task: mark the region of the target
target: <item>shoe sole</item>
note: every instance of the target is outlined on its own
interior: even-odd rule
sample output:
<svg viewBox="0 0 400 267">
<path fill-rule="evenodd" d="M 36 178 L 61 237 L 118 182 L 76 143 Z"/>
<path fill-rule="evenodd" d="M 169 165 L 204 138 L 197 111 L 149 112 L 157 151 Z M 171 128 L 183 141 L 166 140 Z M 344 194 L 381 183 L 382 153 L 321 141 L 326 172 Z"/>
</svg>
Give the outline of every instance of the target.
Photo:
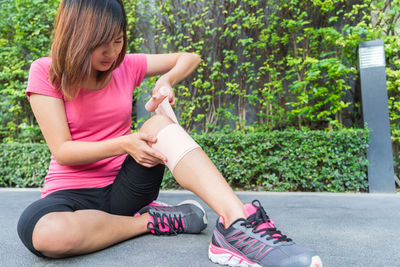
<svg viewBox="0 0 400 267">
<path fill-rule="evenodd" d="M 232 254 L 232 252 L 226 249 L 219 247 L 210 244 L 208 254 L 210 260 L 215 263 L 222 265 L 232 266 L 245 267 L 261 267 L 259 264 L 252 262 L 240 255 Z"/>
<path fill-rule="evenodd" d="M 198 202 L 194 200 L 186 200 L 181 202 L 176 206 L 187 204 L 192 204 L 199 208 L 203 213 L 203 223 L 206 225 L 208 225 L 208 218 L 206 213 L 204 209 L 199 202 Z"/>
<path fill-rule="evenodd" d="M 209 255 L 209 259 L 213 262 L 221 265 L 225 265 L 235 267 L 263 267 L 257 263 L 251 262 L 248 259 L 244 259 L 244 257 L 240 255 L 233 255 L 232 252 L 226 249 L 214 246 L 210 244 L 208 253 Z M 313 256 L 312 259 L 311 263 L 308 267 L 323 267 L 322 261 L 321 260 L 319 256 Z M 212 250 L 216 252 L 214 254 Z"/>
</svg>

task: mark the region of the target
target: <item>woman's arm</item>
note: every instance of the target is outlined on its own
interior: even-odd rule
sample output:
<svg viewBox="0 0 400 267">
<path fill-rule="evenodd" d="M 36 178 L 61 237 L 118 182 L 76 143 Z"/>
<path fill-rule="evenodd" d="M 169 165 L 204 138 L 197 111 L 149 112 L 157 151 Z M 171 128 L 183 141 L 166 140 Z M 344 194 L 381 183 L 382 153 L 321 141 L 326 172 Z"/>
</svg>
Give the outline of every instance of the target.
<svg viewBox="0 0 400 267">
<path fill-rule="evenodd" d="M 87 164 L 117 155 L 128 153 L 132 155 L 142 166 L 150 167 L 155 165 L 155 161 L 158 163 L 165 162 L 165 157 L 150 147 L 146 142 L 153 143 L 157 140 L 153 137 L 144 133 L 136 133 L 115 138 L 96 142 L 89 142 L 73 141 L 68 126 L 64 106 L 64 102 L 60 99 L 43 95 L 31 93 L 30 98 L 30 104 L 46 141 L 52 154 L 60 165 L 72 165 Z"/>
<path fill-rule="evenodd" d="M 200 56 L 196 54 L 183 52 L 184 53 L 160 54 L 147 54 L 147 69 L 145 77 L 149 77 L 162 74 L 164 75 L 161 78 L 168 80 L 171 84 L 173 86 L 185 78 L 195 70 L 201 61 Z"/>
</svg>

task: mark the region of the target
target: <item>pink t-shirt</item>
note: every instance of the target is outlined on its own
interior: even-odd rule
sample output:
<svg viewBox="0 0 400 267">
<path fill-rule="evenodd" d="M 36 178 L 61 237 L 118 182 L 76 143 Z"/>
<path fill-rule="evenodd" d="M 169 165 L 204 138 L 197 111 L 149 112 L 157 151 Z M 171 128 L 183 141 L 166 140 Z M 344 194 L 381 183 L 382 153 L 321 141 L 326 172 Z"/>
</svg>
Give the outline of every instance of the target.
<svg viewBox="0 0 400 267">
<path fill-rule="evenodd" d="M 145 54 L 127 54 L 121 65 L 113 71 L 111 79 L 105 88 L 97 91 L 91 91 L 81 88 L 79 93 L 73 101 L 64 101 L 67 120 L 72 139 L 76 141 L 90 141 L 94 142 L 130 134 L 133 90 L 143 81 L 147 67 L 147 63 Z M 45 178 L 45 185 L 42 191 L 42 198 L 56 191 L 66 189 L 89 188 L 98 188 L 106 186 L 113 182 L 127 154 L 108 158 L 89 164 L 70 166 L 63 166 L 58 164 L 52 155 L 48 172 Z M 51 61 L 51 57 L 37 59 L 31 65 L 26 93 L 29 98 L 31 92 L 63 99 L 62 94 L 54 89 L 48 80 L 48 72 Z"/>
</svg>

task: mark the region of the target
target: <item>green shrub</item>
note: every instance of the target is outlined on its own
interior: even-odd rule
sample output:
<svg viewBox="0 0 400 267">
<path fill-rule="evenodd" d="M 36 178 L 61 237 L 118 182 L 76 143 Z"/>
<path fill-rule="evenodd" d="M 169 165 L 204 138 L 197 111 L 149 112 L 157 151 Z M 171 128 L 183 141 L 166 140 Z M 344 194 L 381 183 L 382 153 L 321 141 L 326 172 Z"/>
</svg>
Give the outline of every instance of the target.
<svg viewBox="0 0 400 267">
<path fill-rule="evenodd" d="M 238 131 L 228 133 L 197 134 L 193 137 L 200 144 L 223 175 L 233 187 L 237 189 L 271 191 L 324 191 L 333 192 L 356 191 L 366 191 L 368 187 L 366 172 L 368 163 L 366 156 L 366 152 L 368 145 L 368 132 L 364 130 L 357 130 L 348 129 L 337 131 L 323 131 L 295 130 L 245 133 Z M 165 178 L 164 184 L 171 187 L 171 181 Z M 170 178 L 169 172 L 166 178 Z"/>
<path fill-rule="evenodd" d="M 47 173 L 50 157 L 50 153 L 46 144 L 0 144 L 0 152 L 1 156 L 0 165 L 0 187 L 37 187 L 42 186 L 43 180 Z"/>
<path fill-rule="evenodd" d="M 326 131 L 292 130 L 266 132 L 236 131 L 223 133 L 201 134 L 193 134 L 194 139 L 199 143 L 234 189 L 276 191 L 324 191 L 333 192 L 356 191 L 366 191 L 368 187 L 366 175 L 367 162 L 366 157 L 366 152 L 368 141 L 368 131 L 347 129 L 338 131 Z M 43 179 L 47 171 L 50 154 L 45 144 L 1 144 L 0 177 L 0 187 L 35 187 L 42 186 Z M 168 170 L 162 185 L 162 189 L 179 188 Z"/>
</svg>

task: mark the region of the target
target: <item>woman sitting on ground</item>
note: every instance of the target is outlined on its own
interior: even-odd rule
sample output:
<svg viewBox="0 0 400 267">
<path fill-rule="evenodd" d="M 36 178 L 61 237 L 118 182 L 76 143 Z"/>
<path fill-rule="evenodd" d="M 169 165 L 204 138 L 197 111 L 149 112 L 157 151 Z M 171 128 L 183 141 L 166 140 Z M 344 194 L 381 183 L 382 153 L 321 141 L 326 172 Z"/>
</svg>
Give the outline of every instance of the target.
<svg viewBox="0 0 400 267">
<path fill-rule="evenodd" d="M 26 92 L 35 116 L 52 155 L 41 198 L 26 208 L 18 223 L 18 233 L 23 243 L 31 252 L 40 257 L 59 258 L 89 253 L 148 232 L 157 235 L 201 232 L 207 225 L 206 214 L 198 202 L 190 201 L 173 206 L 155 202 L 158 196 L 165 166 L 169 168 L 175 179 L 182 187 L 195 193 L 220 216 L 217 222 L 209 248 L 209 257 L 214 262 L 236 266 L 321 266 L 319 257 L 310 250 L 299 247 L 276 229 L 259 202 L 243 205 L 205 153 L 182 128 L 167 116 L 156 115 L 147 120 L 137 132 L 131 133 L 132 94 L 135 88 L 147 77 L 161 75 L 154 86 L 153 95 L 158 95 L 160 87 L 171 88 L 194 71 L 200 62 L 199 55 L 187 53 L 159 54 L 126 54 L 127 40 L 126 30 L 127 22 L 122 2 L 118 0 L 62 0 L 59 7 L 50 57 L 40 58 L 32 63 Z M 170 104 L 174 104 L 174 96 L 172 92 L 168 97 Z"/>
</svg>

